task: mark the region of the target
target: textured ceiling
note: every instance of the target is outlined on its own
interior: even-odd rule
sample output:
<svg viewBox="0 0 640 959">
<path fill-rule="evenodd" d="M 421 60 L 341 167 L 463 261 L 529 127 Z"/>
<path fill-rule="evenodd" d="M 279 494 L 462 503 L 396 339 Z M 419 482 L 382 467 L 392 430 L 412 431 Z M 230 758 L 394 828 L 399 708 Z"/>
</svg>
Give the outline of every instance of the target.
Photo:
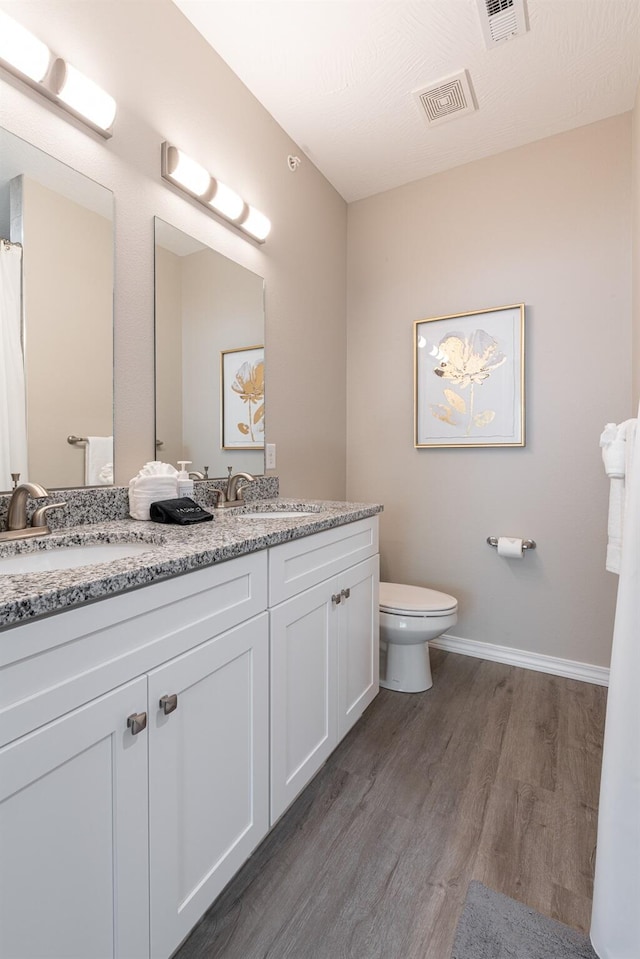
<svg viewBox="0 0 640 959">
<path fill-rule="evenodd" d="M 462 164 L 632 109 L 640 73 L 640 0 L 528 0 L 529 32 L 488 51 L 484 44 L 476 0 L 191 0 L 173 1 L 347 201 L 359 199 Z M 413 92 L 463 69 L 469 72 L 479 110 L 430 128 Z"/>
</svg>

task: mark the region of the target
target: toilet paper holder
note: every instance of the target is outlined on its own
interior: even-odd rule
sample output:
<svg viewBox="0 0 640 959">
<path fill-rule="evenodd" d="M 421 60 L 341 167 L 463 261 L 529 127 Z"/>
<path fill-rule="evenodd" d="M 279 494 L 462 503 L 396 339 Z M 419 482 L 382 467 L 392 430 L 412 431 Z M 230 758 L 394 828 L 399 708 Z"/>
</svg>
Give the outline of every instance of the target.
<svg viewBox="0 0 640 959">
<path fill-rule="evenodd" d="M 526 540 L 523 540 L 522 545 L 523 550 L 532 550 L 536 548 L 536 542 L 527 538 Z M 498 537 L 488 536 L 486 541 L 489 546 L 496 548 L 498 547 Z"/>
</svg>

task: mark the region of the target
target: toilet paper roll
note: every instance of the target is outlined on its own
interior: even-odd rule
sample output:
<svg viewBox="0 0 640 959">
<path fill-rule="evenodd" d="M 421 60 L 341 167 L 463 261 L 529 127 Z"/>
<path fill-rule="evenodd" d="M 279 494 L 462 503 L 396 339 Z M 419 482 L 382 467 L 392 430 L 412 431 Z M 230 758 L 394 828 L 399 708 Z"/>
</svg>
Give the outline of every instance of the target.
<svg viewBox="0 0 640 959">
<path fill-rule="evenodd" d="M 522 559 L 524 554 L 523 547 L 523 542 L 521 538 L 507 537 L 499 537 L 498 542 L 497 551 L 499 556 L 512 559 Z"/>
</svg>

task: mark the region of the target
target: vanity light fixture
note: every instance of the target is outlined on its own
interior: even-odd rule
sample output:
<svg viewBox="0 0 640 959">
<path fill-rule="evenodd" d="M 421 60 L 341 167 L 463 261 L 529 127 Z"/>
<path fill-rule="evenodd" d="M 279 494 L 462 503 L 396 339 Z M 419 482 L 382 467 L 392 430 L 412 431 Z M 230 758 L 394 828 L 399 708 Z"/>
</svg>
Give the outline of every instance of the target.
<svg viewBox="0 0 640 959">
<path fill-rule="evenodd" d="M 166 178 L 192 195 L 199 199 L 208 194 L 211 188 L 211 178 L 207 171 L 183 152 L 165 142 L 163 146 L 162 157 L 162 175 Z"/>
<path fill-rule="evenodd" d="M 116 102 L 112 97 L 86 76 L 59 57 L 54 63 L 52 70 L 52 88 L 58 100 L 75 115 L 89 123 L 103 135 L 112 135 L 105 132 L 111 130 L 116 114 Z"/>
<path fill-rule="evenodd" d="M 49 48 L 21 25 L 0 11 L 0 58 L 10 70 L 37 83 L 41 82 L 47 74 L 52 58 Z"/>
<path fill-rule="evenodd" d="M 48 47 L 21 25 L 0 11 L 0 65 L 89 126 L 106 138 L 110 137 L 116 111 L 116 103 L 114 99 L 86 76 L 61 58 L 54 57 Z"/>
<path fill-rule="evenodd" d="M 178 148 L 165 141 L 162 145 L 161 162 L 161 171 L 162 177 L 193 197 L 205 206 L 259 242 L 263 243 L 271 230 L 271 222 L 264 214 L 248 204 L 231 188 L 211 175 L 199 164 Z"/>
<path fill-rule="evenodd" d="M 232 222 L 236 222 L 241 217 L 244 212 L 245 204 L 243 200 L 238 194 L 225 184 L 218 180 L 214 180 L 214 191 L 208 200 L 209 205 L 221 215 Z"/>
<path fill-rule="evenodd" d="M 242 229 L 249 233 L 255 238 L 260 241 L 264 241 L 270 231 L 271 224 L 268 218 L 254 207 L 249 206 L 247 214 L 242 224 Z"/>
</svg>

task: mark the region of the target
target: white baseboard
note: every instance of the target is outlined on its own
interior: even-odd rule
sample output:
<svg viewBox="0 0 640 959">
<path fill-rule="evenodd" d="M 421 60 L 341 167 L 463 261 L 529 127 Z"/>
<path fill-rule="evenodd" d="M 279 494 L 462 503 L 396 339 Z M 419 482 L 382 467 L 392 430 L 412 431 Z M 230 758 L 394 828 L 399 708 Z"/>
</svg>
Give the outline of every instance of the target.
<svg viewBox="0 0 640 959">
<path fill-rule="evenodd" d="M 494 644 L 466 639 L 445 634 L 428 643 L 431 647 L 465 655 L 552 674 L 603 686 L 609 686 L 609 669 L 589 664 Z"/>
</svg>

